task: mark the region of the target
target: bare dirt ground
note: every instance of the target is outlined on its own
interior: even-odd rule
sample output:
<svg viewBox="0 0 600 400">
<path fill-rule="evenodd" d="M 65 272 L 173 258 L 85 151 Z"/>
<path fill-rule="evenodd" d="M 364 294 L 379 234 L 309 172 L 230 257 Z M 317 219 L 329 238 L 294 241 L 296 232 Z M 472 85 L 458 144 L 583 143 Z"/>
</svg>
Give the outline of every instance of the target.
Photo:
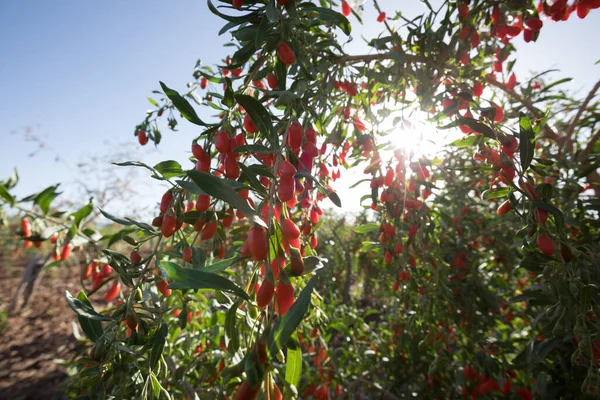
<svg viewBox="0 0 600 400">
<path fill-rule="evenodd" d="M 78 272 L 75 267 L 59 267 L 45 272 L 38 279 L 35 290 L 27 306 L 13 315 L 7 316 L 8 307 L 20 281 L 27 259 L 22 257 L 17 258 L 4 254 L 0 252 L 0 399 L 24 400 L 45 399 L 61 399 L 66 398 L 61 389 L 61 383 L 66 375 L 64 366 L 56 363 L 56 360 L 71 360 L 79 344 L 73 335 L 72 322 L 76 320 L 72 311 L 68 306 L 63 296 L 64 290 L 70 290 L 72 294 L 78 292 Z"/>
</svg>

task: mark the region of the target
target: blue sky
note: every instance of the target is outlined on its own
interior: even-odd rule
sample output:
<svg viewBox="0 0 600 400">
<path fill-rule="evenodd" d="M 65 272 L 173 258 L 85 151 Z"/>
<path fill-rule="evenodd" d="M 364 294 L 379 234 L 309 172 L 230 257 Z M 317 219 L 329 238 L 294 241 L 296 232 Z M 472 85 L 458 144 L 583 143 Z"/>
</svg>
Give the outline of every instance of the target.
<svg viewBox="0 0 600 400">
<path fill-rule="evenodd" d="M 156 149 L 151 146 L 139 148 L 132 130 L 150 106 L 146 99 L 162 80 L 175 89 L 184 90 L 197 59 L 208 65 L 217 63 L 228 54 L 222 45 L 230 39 L 229 35 L 217 36 L 223 22 L 208 11 L 205 0 L 155 1 L 81 1 L 77 0 L 43 1 L 4 0 L 0 2 L 0 73 L 4 95 L 0 112 L 0 179 L 10 174 L 13 168 L 18 168 L 21 180 L 16 192 L 20 197 L 39 190 L 53 183 L 64 182 L 64 189 L 73 197 L 78 193 L 76 179 L 93 183 L 97 173 L 75 173 L 78 162 L 91 162 L 104 174 L 111 174 L 109 161 L 141 160 L 151 164 L 167 159 L 186 160 L 191 139 L 199 130 L 182 121 L 179 132 L 164 131 L 164 143 Z M 594 64 L 600 57 L 593 38 L 600 37 L 600 12 L 593 12 L 583 21 L 573 16 L 568 22 L 554 23 L 546 20 L 539 42 L 532 44 L 514 41 L 520 51 L 515 69 L 519 78 L 525 78 L 529 72 L 552 68 L 561 68 L 560 76 L 573 76 L 572 90 L 590 88 L 600 76 L 600 66 Z M 346 49 L 351 53 L 364 52 L 361 37 L 374 37 L 382 27 L 374 21 L 376 17 L 367 0 L 363 28 L 355 23 L 354 40 Z M 128 172 L 122 178 L 135 177 L 134 188 L 140 197 L 139 204 L 153 204 L 161 192 L 160 185 L 140 170 L 136 176 Z M 379 2 L 389 15 L 398 4 L 408 4 L 407 15 L 417 13 L 422 6 L 416 1 L 383 0 Z M 29 157 L 37 145 L 26 138 L 25 127 L 32 127 L 32 133 L 43 140 L 49 147 Z M 55 161 L 58 153 L 61 161 Z"/>
</svg>

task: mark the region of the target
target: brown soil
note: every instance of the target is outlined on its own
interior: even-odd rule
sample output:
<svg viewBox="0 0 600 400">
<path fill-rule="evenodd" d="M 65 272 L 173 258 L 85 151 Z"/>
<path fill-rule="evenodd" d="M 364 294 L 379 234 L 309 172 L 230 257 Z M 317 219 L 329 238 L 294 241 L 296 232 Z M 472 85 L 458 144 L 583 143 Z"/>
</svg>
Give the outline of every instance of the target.
<svg viewBox="0 0 600 400">
<path fill-rule="evenodd" d="M 57 267 L 42 274 L 39 278 L 34 291 L 27 306 L 13 315 L 7 316 L 8 307 L 20 281 L 26 260 L 15 260 L 0 254 L 0 326 L 0 399 L 61 399 L 66 398 L 61 389 L 61 383 L 65 377 L 65 367 L 55 361 L 60 360 L 71 361 L 79 344 L 73 335 L 72 322 L 77 320 L 64 299 L 63 292 L 68 290 L 75 294 L 79 291 L 76 267 Z"/>
</svg>

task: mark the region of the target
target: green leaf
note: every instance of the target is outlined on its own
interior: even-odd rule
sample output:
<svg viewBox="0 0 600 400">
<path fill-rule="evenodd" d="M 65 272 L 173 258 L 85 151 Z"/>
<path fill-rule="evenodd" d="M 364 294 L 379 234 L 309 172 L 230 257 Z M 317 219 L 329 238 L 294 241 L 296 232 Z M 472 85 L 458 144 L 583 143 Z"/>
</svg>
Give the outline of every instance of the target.
<svg viewBox="0 0 600 400">
<path fill-rule="evenodd" d="M 298 342 L 297 334 L 295 334 L 289 339 L 294 341 L 297 345 L 295 350 L 288 346 L 287 351 L 287 356 L 285 374 L 285 381 L 291 385 L 297 387 L 300 381 L 302 368 L 302 352 L 301 347 Z"/>
<path fill-rule="evenodd" d="M 222 104 L 226 105 L 227 107 L 231 109 L 234 105 L 235 104 L 233 88 L 232 87 L 232 82 L 230 78 L 225 78 L 226 86 L 225 93 L 222 102 Z"/>
<path fill-rule="evenodd" d="M 324 262 L 328 261 L 327 260 L 316 256 L 309 256 L 303 258 L 304 267 L 304 271 L 303 274 L 307 274 L 318 270 L 324 267 Z"/>
<path fill-rule="evenodd" d="M 246 200 L 239 195 L 235 190 L 222 179 L 211 174 L 195 170 L 190 170 L 187 175 L 198 185 L 202 191 L 209 195 L 225 202 L 231 205 L 239 210 L 247 217 L 260 226 L 266 227 L 266 224 L 257 216 Z"/>
<path fill-rule="evenodd" d="M 251 387 L 260 389 L 260 385 L 263 380 L 264 374 L 264 369 L 262 365 L 258 362 L 257 358 L 257 354 L 254 350 L 253 352 L 248 353 L 244 363 L 244 371 L 246 374 L 246 378 L 248 383 Z"/>
<path fill-rule="evenodd" d="M 472 129 L 476 132 L 486 137 L 490 138 L 495 139 L 499 136 L 491 127 L 472 118 L 466 117 L 459 117 L 460 123 L 467 126 Z"/>
<path fill-rule="evenodd" d="M 275 152 L 274 150 L 268 147 L 258 144 L 248 144 L 250 145 L 245 145 L 239 146 L 233 149 L 233 152 L 240 153 L 249 152 L 266 154 Z"/>
<path fill-rule="evenodd" d="M 168 332 L 168 328 L 167 324 L 163 321 L 160 326 L 157 330 L 154 336 L 152 347 L 151 354 L 149 361 L 150 365 L 150 369 L 153 369 L 161 358 L 165 343 Z"/>
<path fill-rule="evenodd" d="M 354 229 L 354 232 L 361 233 L 366 233 L 378 230 L 379 228 L 379 224 L 374 223 L 370 223 L 368 224 L 362 225 Z"/>
<path fill-rule="evenodd" d="M 99 208 L 100 211 L 103 216 L 121 225 L 127 226 L 132 225 L 132 223 L 128 221 L 114 216 L 103 210 Z"/>
<path fill-rule="evenodd" d="M 160 105 L 153 99 L 154 98 L 149 97 L 147 98 L 150 103 L 151 104 L 157 107 Z"/>
<path fill-rule="evenodd" d="M 253 56 L 256 51 L 255 44 L 254 46 L 254 41 L 250 41 L 245 45 L 233 54 L 231 58 L 231 63 L 223 68 L 234 69 L 242 66 Z"/>
<path fill-rule="evenodd" d="M 87 304 L 79 299 L 73 297 L 69 291 L 65 291 L 64 294 L 68 304 L 78 316 L 91 320 L 100 321 L 111 321 L 111 318 L 100 314 L 96 312 L 92 306 Z"/>
<path fill-rule="evenodd" d="M 447 145 L 449 146 L 460 147 L 469 147 L 474 146 L 478 144 L 482 141 L 482 136 L 469 135 L 469 136 L 464 137 L 456 140 L 449 144 Z"/>
<path fill-rule="evenodd" d="M 250 96 L 241 94 L 236 94 L 235 97 L 236 101 L 244 108 L 260 132 L 264 135 L 274 148 L 278 148 L 278 138 L 277 136 L 271 120 L 271 116 L 264 106 L 257 100 Z"/>
<path fill-rule="evenodd" d="M 104 240 L 108 239 L 109 240 L 106 246 L 108 248 L 109 248 L 114 244 L 118 242 L 122 239 L 125 240 L 125 237 L 129 237 L 126 235 L 128 235 L 137 231 L 135 228 L 131 227 L 132 228 L 127 228 L 121 229 L 117 232 L 113 234 L 103 236 L 102 239 Z"/>
<path fill-rule="evenodd" d="M 204 268 L 206 261 L 206 254 L 205 250 L 192 246 L 192 267 L 195 269 L 200 269 Z"/>
<path fill-rule="evenodd" d="M 226 259 L 224 259 L 220 261 L 205 267 L 203 269 L 204 272 L 217 273 L 222 271 L 226 269 L 230 266 L 234 264 L 243 259 L 245 258 L 243 257 L 242 257 L 237 256 Z"/>
<path fill-rule="evenodd" d="M 571 78 L 563 78 L 548 85 L 542 88 L 539 92 L 539 94 L 541 94 L 549 90 L 554 87 L 564 83 L 569 82 L 573 79 Z"/>
<path fill-rule="evenodd" d="M 192 182 L 181 180 L 176 180 L 176 183 L 183 189 L 187 190 L 189 193 L 198 195 L 203 194 L 205 194 L 197 185 Z"/>
<path fill-rule="evenodd" d="M 263 43 L 265 42 L 265 38 L 267 38 L 270 27 L 269 19 L 267 14 L 267 18 L 261 18 L 261 21 L 255 35 L 255 40 L 254 44 L 255 48 L 259 49 L 263 47 Z M 267 6 L 267 12 L 269 8 L 269 3 Z M 271 3 L 271 7 L 273 6 Z"/>
<path fill-rule="evenodd" d="M 54 261 L 44 266 L 43 269 L 44 270 L 50 269 L 57 266 L 61 264 L 63 260 L 56 260 L 58 261 Z"/>
<path fill-rule="evenodd" d="M 194 124 L 201 126 L 208 126 L 198 116 L 196 112 L 189 102 L 176 91 L 166 86 L 163 82 L 159 82 L 164 92 L 173 104 L 182 115 L 186 119 Z"/>
<path fill-rule="evenodd" d="M 125 162 L 117 163 L 113 163 L 113 165 L 120 166 L 129 166 L 142 167 L 152 172 L 152 173 L 151 177 L 158 180 L 166 180 L 157 170 L 152 167 L 151 167 L 144 163 L 137 161 L 127 161 Z"/>
<path fill-rule="evenodd" d="M 35 196 L 34 203 L 38 205 L 45 216 L 49 211 L 51 203 L 57 196 L 62 193 L 56 191 L 59 185 L 58 185 L 51 186 L 45 189 L 41 192 Z"/>
<path fill-rule="evenodd" d="M 507 196 L 510 192 L 511 191 L 509 187 L 498 188 L 500 189 L 491 190 L 487 190 L 482 193 L 482 198 L 486 200 L 489 199 L 503 197 Z"/>
<path fill-rule="evenodd" d="M 244 176 L 249 182 L 251 187 L 258 193 L 262 196 L 267 196 L 267 192 L 265 188 L 256 177 L 256 174 L 251 171 L 248 166 L 241 162 L 237 163 L 244 174 Z"/>
<path fill-rule="evenodd" d="M 525 114 L 521 112 L 519 121 L 520 131 L 520 142 L 519 144 L 520 160 L 523 172 L 525 172 L 530 165 L 532 160 L 533 160 L 535 144 L 534 142 L 535 138 L 535 134 L 530 120 Z"/>
<path fill-rule="evenodd" d="M 102 325 L 100 321 L 96 320 L 89 319 L 78 315 L 78 320 L 83 331 L 88 338 L 94 342 L 96 342 L 104 333 Z M 84 292 L 80 291 L 76 298 L 88 306 L 93 309 L 93 306 Z"/>
<path fill-rule="evenodd" d="M 334 191 L 328 191 L 327 194 L 327 196 L 336 206 L 341 208 L 342 207 L 341 200 L 339 197 L 339 195 Z"/>
<path fill-rule="evenodd" d="M 90 199 L 88 204 L 82 207 L 77 211 L 71 214 L 74 218 L 74 224 L 78 227 L 83 219 L 89 215 L 93 210 L 93 208 L 92 199 Z"/>
<path fill-rule="evenodd" d="M 351 31 L 351 25 L 347 18 L 341 14 L 329 8 L 319 7 L 307 7 L 299 10 L 299 14 L 304 17 L 313 18 L 318 16 L 320 20 L 327 24 L 332 23 L 340 28 L 346 35 L 350 35 Z"/>
<path fill-rule="evenodd" d="M 233 294 L 248 300 L 250 298 L 245 291 L 228 279 L 217 274 L 200 270 L 184 268 L 172 262 L 161 262 L 160 266 L 164 269 L 168 276 L 173 281 L 169 286 L 170 289 L 214 289 Z"/>
<path fill-rule="evenodd" d="M 556 226 L 559 231 L 561 231 L 564 229 L 565 221 L 564 215 L 560 209 L 549 203 L 542 200 L 537 200 L 534 202 L 534 206 L 541 209 L 549 212 L 553 214 L 555 221 Z"/>
<path fill-rule="evenodd" d="M 0 197 L 4 198 L 11 206 L 15 204 L 15 200 L 14 198 L 3 185 L 0 184 Z"/>
<path fill-rule="evenodd" d="M 154 397 L 158 399 L 162 388 L 158 380 L 152 371 L 151 373 L 150 371 L 150 376 L 152 389 Z"/>
<path fill-rule="evenodd" d="M 252 13 L 241 16 L 236 16 L 238 17 L 231 16 L 224 14 L 217 10 L 217 9 L 213 4 L 211 0 L 207 0 L 208 7 L 210 11 L 214 14 L 227 21 L 232 22 L 237 22 L 239 23 L 248 22 L 252 19 L 251 18 L 256 16 L 256 13 Z"/>
<path fill-rule="evenodd" d="M 19 177 L 17 169 L 14 169 L 12 174 L 6 179 L 0 182 L 0 186 L 4 186 L 5 189 L 9 190 L 15 187 L 19 180 Z"/>
<path fill-rule="evenodd" d="M 145 223 L 139 222 L 129 217 L 125 217 L 126 220 L 137 226 L 144 231 L 150 234 L 155 234 L 156 230 L 150 225 Z"/>
<path fill-rule="evenodd" d="M 159 163 L 154 166 L 154 169 L 160 173 L 164 178 L 168 179 L 173 177 L 186 175 L 182 168 L 178 162 L 171 160 L 168 161 L 164 161 Z"/>
<path fill-rule="evenodd" d="M 284 316 L 278 321 L 269 338 L 269 351 L 272 356 L 276 355 L 278 351 L 284 347 L 302 321 L 310 305 L 312 292 L 315 285 L 317 277 L 313 277 L 302 291 L 300 295 Z"/>
</svg>

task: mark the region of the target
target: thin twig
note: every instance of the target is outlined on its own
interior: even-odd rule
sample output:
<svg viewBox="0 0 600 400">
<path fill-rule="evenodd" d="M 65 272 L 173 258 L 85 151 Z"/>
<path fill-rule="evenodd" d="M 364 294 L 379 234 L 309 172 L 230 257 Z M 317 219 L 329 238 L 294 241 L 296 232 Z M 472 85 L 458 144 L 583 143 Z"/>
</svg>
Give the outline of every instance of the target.
<svg viewBox="0 0 600 400">
<path fill-rule="evenodd" d="M 513 90 L 507 88 L 504 84 L 489 76 L 486 76 L 485 80 L 490 84 L 504 91 L 507 95 L 523 105 L 537 120 L 543 117 L 543 114 L 529 100 L 521 96 Z M 551 128 L 546 124 L 544 127 L 545 137 L 551 139 L 556 139 L 559 135 Z"/>
<path fill-rule="evenodd" d="M 368 63 L 372 61 L 384 60 L 393 59 L 392 52 L 385 53 L 372 54 L 354 55 L 345 55 L 337 58 L 337 64 L 345 64 L 362 63 L 360 62 Z M 405 58 L 408 63 L 425 63 L 428 61 L 426 59 L 420 56 L 403 54 Z"/>
<path fill-rule="evenodd" d="M 584 111 L 586 110 L 588 105 L 593 98 L 600 87 L 600 81 L 598 81 L 589 93 L 584 101 L 579 108 L 576 114 L 568 127 L 566 135 L 569 137 L 572 135 L 575 129 L 576 125 Z"/>
<path fill-rule="evenodd" d="M 597 141 L 600 140 L 600 129 L 598 129 L 594 135 L 593 135 L 585 148 L 580 155 L 580 159 L 584 159 L 591 151 Z"/>
</svg>

